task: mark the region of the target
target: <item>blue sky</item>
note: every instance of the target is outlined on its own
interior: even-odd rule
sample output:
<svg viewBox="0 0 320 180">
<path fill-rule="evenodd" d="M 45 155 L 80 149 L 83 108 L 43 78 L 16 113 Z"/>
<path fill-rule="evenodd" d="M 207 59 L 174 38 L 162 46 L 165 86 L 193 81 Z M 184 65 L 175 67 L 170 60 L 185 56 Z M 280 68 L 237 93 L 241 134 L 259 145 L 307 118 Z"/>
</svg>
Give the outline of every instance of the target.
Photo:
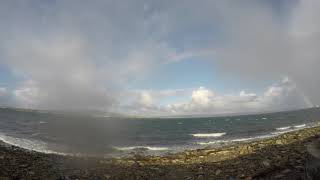
<svg viewBox="0 0 320 180">
<path fill-rule="evenodd" d="M 314 78 L 309 84 L 306 80 L 316 73 L 318 51 L 309 47 L 317 47 L 318 42 L 311 40 L 318 38 L 318 28 L 316 21 L 319 15 L 316 8 L 320 4 L 315 1 L 308 2 L 285 0 L 262 1 L 258 0 L 234 1 L 213 1 L 205 0 L 197 2 L 189 0 L 182 1 L 134 1 L 124 0 L 115 2 L 107 1 L 31 1 L 22 2 L 6 1 L 0 2 L 0 55 L 0 95 L 1 105 L 6 105 L 29 108 L 50 109 L 97 109 L 109 112 L 113 111 L 121 113 L 151 115 L 190 114 L 207 114 L 239 112 L 264 111 L 278 109 L 291 109 L 312 106 L 320 102 L 316 92 L 318 79 Z"/>
</svg>

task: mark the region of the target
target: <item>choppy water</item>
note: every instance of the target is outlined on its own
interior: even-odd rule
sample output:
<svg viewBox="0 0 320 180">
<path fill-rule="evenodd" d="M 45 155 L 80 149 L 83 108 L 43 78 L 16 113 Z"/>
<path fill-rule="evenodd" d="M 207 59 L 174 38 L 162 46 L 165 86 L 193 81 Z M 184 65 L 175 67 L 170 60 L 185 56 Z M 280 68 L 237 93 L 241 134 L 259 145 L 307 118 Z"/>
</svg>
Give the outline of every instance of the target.
<svg viewBox="0 0 320 180">
<path fill-rule="evenodd" d="M 135 151 L 143 152 L 147 154 L 163 154 L 180 151 L 187 149 L 192 149 L 210 146 L 219 146 L 234 142 L 247 141 L 259 138 L 264 138 L 277 135 L 286 132 L 313 126 L 319 122 L 320 118 L 320 108 L 314 108 L 312 109 L 287 112 L 253 115 L 232 116 L 220 117 L 196 118 L 148 118 L 144 119 L 130 118 L 122 118 L 100 117 L 74 115 L 16 111 L 12 109 L 0 109 L 0 140 L 22 147 L 38 151 L 50 153 L 74 153 L 102 155 L 124 155 L 130 152 Z"/>
</svg>

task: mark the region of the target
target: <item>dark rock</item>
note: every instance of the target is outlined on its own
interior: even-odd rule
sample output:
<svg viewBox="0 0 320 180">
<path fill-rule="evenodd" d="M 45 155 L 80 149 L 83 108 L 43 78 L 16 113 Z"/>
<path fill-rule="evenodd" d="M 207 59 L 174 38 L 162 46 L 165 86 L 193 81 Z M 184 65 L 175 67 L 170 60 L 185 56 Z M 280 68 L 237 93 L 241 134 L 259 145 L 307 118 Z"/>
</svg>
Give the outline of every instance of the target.
<svg viewBox="0 0 320 180">
<path fill-rule="evenodd" d="M 198 174 L 197 180 L 204 180 L 204 178 L 205 180 L 204 175 L 200 174 L 199 176 Z"/>
<path fill-rule="evenodd" d="M 284 170 L 280 173 L 285 174 L 290 173 L 292 171 L 290 169 L 286 169 Z"/>
</svg>

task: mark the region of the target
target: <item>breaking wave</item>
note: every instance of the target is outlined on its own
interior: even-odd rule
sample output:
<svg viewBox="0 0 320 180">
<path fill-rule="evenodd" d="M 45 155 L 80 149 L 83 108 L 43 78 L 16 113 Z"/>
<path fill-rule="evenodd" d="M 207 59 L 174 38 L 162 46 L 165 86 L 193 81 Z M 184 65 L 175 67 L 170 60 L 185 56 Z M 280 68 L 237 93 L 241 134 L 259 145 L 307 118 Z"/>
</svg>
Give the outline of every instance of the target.
<svg viewBox="0 0 320 180">
<path fill-rule="evenodd" d="M 200 134 L 202 133 L 196 134 L 190 134 L 194 137 L 202 138 L 215 137 L 220 137 L 226 135 L 226 133 L 224 132 L 222 133 L 212 133 Z"/>
<path fill-rule="evenodd" d="M 197 142 L 197 144 L 202 145 L 206 145 L 219 144 L 226 143 L 241 142 L 249 141 L 259 139 L 263 139 L 275 136 L 271 134 L 267 135 L 263 135 L 254 137 L 242 138 L 233 139 L 225 140 L 220 140 L 205 142 Z"/>
<path fill-rule="evenodd" d="M 293 127 L 295 128 L 302 128 L 306 127 L 306 124 L 300 124 L 302 125 L 297 125 Z"/>
<path fill-rule="evenodd" d="M 305 124 L 299 124 L 301 125 L 287 126 L 276 128 L 277 131 L 272 133 L 273 134 L 282 134 L 288 132 L 295 131 L 293 130 L 304 128 L 308 126 Z M 312 127 L 312 125 L 309 126 Z"/>
<path fill-rule="evenodd" d="M 23 138 L 19 138 L 8 136 L 4 134 L 0 133 L 0 140 L 9 145 L 16 146 L 25 149 L 42 153 L 48 154 L 52 154 L 67 155 L 64 153 L 62 153 L 54 151 L 48 149 L 47 144 L 41 141 L 25 139 Z"/>
<path fill-rule="evenodd" d="M 170 149 L 166 147 L 159 147 L 143 146 L 130 146 L 128 147 L 115 147 L 115 149 L 123 151 L 141 150 L 157 151 L 165 151 Z"/>
<path fill-rule="evenodd" d="M 287 127 L 282 127 L 276 128 L 276 130 L 283 131 L 283 130 L 287 130 L 291 128 L 291 126 L 285 126 Z"/>
</svg>

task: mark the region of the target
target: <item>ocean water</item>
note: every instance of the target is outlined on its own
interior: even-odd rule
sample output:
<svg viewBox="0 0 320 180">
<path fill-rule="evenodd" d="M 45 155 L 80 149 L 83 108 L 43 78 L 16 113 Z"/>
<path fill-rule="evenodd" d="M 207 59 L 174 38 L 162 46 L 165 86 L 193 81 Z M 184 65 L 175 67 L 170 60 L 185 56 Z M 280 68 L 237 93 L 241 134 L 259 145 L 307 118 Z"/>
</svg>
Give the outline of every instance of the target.
<svg viewBox="0 0 320 180">
<path fill-rule="evenodd" d="M 210 146 L 215 147 L 243 141 L 248 141 L 265 138 L 278 135 L 287 132 L 317 125 L 320 119 L 320 108 L 315 108 L 304 110 L 273 113 L 252 115 L 230 116 L 219 117 L 161 118 L 139 118 L 101 117 L 85 115 L 49 113 L 41 112 L 30 112 L 12 109 L 8 109 L 0 108 L 0 140 L 10 144 L 33 150 L 47 153 L 70 154 L 96 155 L 103 156 L 124 156 L 134 152 L 138 152 L 146 154 L 159 155 L 178 152 L 187 149 L 193 149 L 202 148 Z"/>
</svg>

